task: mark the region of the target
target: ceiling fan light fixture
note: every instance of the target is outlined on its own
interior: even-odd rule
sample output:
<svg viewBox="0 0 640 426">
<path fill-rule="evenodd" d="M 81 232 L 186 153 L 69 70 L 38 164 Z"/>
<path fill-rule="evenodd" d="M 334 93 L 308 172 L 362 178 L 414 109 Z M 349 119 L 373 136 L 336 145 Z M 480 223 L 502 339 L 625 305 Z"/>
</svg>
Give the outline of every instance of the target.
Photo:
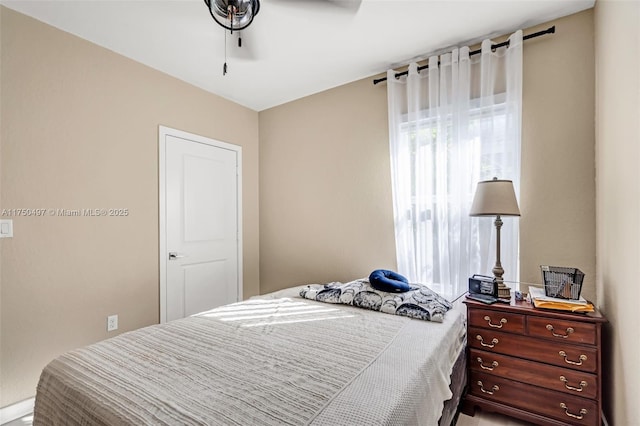
<svg viewBox="0 0 640 426">
<path fill-rule="evenodd" d="M 213 19 L 224 28 L 231 31 L 239 31 L 244 29 L 250 25 L 260 9 L 260 4 L 259 0 L 204 0 Z"/>
</svg>

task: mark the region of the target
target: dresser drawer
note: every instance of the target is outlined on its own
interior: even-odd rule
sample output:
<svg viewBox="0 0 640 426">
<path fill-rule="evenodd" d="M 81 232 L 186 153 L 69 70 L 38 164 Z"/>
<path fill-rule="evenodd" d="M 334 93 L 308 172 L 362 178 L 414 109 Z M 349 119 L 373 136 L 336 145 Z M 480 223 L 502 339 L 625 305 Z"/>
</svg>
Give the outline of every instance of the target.
<svg viewBox="0 0 640 426">
<path fill-rule="evenodd" d="M 562 340 L 572 343 L 579 343 L 592 345 L 596 345 L 597 334 L 596 325 L 588 323 L 549 318 L 530 316 L 527 322 L 527 334 L 533 336 L 557 340 Z"/>
<path fill-rule="evenodd" d="M 598 380 L 597 375 L 530 361 L 505 355 L 488 352 L 475 349 L 470 349 L 469 362 L 471 370 L 497 376 L 562 392 L 569 394 L 593 399 L 597 398 Z"/>
<path fill-rule="evenodd" d="M 597 349 L 593 347 L 574 345 L 558 341 L 548 341 L 544 339 L 540 339 L 473 327 L 468 327 L 468 345 L 473 348 L 484 350 L 490 352 L 516 356 L 534 361 L 547 363 L 576 370 L 596 373 L 598 364 Z"/>
<path fill-rule="evenodd" d="M 598 405 L 595 401 L 557 392 L 483 373 L 472 371 L 470 375 L 469 388 L 471 394 L 477 396 L 503 404 L 557 419 L 571 425 L 597 425 L 599 421 Z"/>
<path fill-rule="evenodd" d="M 474 309 L 469 312 L 468 322 L 470 326 L 493 329 L 515 333 L 524 334 L 525 330 L 525 316 L 518 314 L 479 309 Z"/>
</svg>

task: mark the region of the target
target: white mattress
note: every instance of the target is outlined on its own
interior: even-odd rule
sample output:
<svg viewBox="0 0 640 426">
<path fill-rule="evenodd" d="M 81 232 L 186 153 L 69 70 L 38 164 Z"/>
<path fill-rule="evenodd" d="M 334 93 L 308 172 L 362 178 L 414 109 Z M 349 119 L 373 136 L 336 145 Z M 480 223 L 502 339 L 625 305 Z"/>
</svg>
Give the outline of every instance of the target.
<svg viewBox="0 0 640 426">
<path fill-rule="evenodd" d="M 304 425 L 436 425 L 446 399 L 450 398 L 449 377 L 456 358 L 464 344 L 464 320 L 458 311 L 448 312 L 443 323 L 433 323 L 345 306 L 330 305 L 297 298 L 296 288 L 220 308 L 188 318 L 137 330 L 64 355 L 51 362 L 43 371 L 37 390 L 34 424 L 148 425 L 253 425 Z"/>
</svg>

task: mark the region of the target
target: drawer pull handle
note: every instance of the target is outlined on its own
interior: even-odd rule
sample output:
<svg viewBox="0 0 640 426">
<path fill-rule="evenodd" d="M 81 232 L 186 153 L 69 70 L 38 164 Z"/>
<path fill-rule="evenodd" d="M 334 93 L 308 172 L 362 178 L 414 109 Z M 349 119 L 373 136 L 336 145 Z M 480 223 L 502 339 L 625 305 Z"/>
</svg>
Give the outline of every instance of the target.
<svg viewBox="0 0 640 426">
<path fill-rule="evenodd" d="M 563 357 L 566 363 L 579 366 L 583 364 L 584 363 L 582 362 L 587 360 L 587 356 L 583 354 L 582 353 L 579 357 L 579 361 L 578 362 L 569 360 L 568 361 L 566 352 L 562 351 L 559 351 L 559 355 Z"/>
<path fill-rule="evenodd" d="M 554 328 L 551 324 L 547 324 L 545 329 L 549 330 L 554 337 L 568 338 L 570 334 L 574 333 L 575 330 L 571 327 L 566 328 L 566 334 L 561 334 L 555 333 Z"/>
<path fill-rule="evenodd" d="M 482 381 L 478 381 L 477 383 L 480 387 L 480 390 L 484 393 L 491 395 L 492 395 L 497 391 L 499 390 L 499 386 L 498 385 L 494 385 L 491 389 L 492 390 L 486 390 L 484 389 Z"/>
<path fill-rule="evenodd" d="M 491 320 L 490 316 L 486 315 L 485 317 L 484 315 L 484 320 L 487 321 L 489 326 L 495 328 L 502 328 L 504 324 L 508 323 L 507 322 L 507 319 L 503 318 L 500 319 L 499 324 L 493 324 L 491 321 Z"/>
<path fill-rule="evenodd" d="M 493 348 L 496 344 L 500 343 L 499 342 L 497 338 L 493 338 L 491 342 L 491 344 L 487 343 L 484 343 L 483 338 L 481 335 L 477 335 L 476 338 L 476 339 L 480 341 L 480 344 L 484 347 L 486 347 Z"/>
<path fill-rule="evenodd" d="M 579 383 L 579 387 L 575 387 L 568 385 L 568 381 L 564 376 L 560 376 L 560 381 L 564 383 L 566 389 L 575 391 L 580 392 L 582 392 L 585 387 L 587 387 L 587 383 L 586 381 L 582 381 Z"/>
<path fill-rule="evenodd" d="M 584 415 L 586 415 L 588 411 L 586 409 L 582 408 L 579 413 L 578 415 L 570 413 L 565 403 L 561 402 L 563 403 L 560 403 L 560 407 L 565 410 L 565 414 L 570 417 L 580 420 L 583 419 Z"/>
<path fill-rule="evenodd" d="M 482 369 L 492 371 L 499 365 L 497 361 L 494 361 L 492 362 L 490 367 L 484 365 L 481 357 L 477 357 L 477 361 Z"/>
</svg>

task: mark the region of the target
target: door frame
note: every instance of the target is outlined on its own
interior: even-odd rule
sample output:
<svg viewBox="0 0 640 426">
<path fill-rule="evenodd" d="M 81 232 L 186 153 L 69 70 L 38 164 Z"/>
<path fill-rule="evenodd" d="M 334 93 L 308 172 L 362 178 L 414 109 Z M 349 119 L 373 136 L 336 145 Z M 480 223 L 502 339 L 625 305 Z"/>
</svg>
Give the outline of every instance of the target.
<svg viewBox="0 0 640 426">
<path fill-rule="evenodd" d="M 189 142 L 200 143 L 236 152 L 237 196 L 237 274 L 238 279 L 237 286 L 237 299 L 242 301 L 243 295 L 243 252 L 242 243 L 243 239 L 242 228 L 242 148 L 243 147 L 160 125 L 158 129 L 158 147 L 159 161 L 158 165 L 159 175 L 158 183 L 159 189 L 159 274 L 160 300 L 160 323 L 165 323 L 167 315 L 167 250 L 166 187 L 166 142 L 167 136 L 179 138 Z"/>
</svg>

